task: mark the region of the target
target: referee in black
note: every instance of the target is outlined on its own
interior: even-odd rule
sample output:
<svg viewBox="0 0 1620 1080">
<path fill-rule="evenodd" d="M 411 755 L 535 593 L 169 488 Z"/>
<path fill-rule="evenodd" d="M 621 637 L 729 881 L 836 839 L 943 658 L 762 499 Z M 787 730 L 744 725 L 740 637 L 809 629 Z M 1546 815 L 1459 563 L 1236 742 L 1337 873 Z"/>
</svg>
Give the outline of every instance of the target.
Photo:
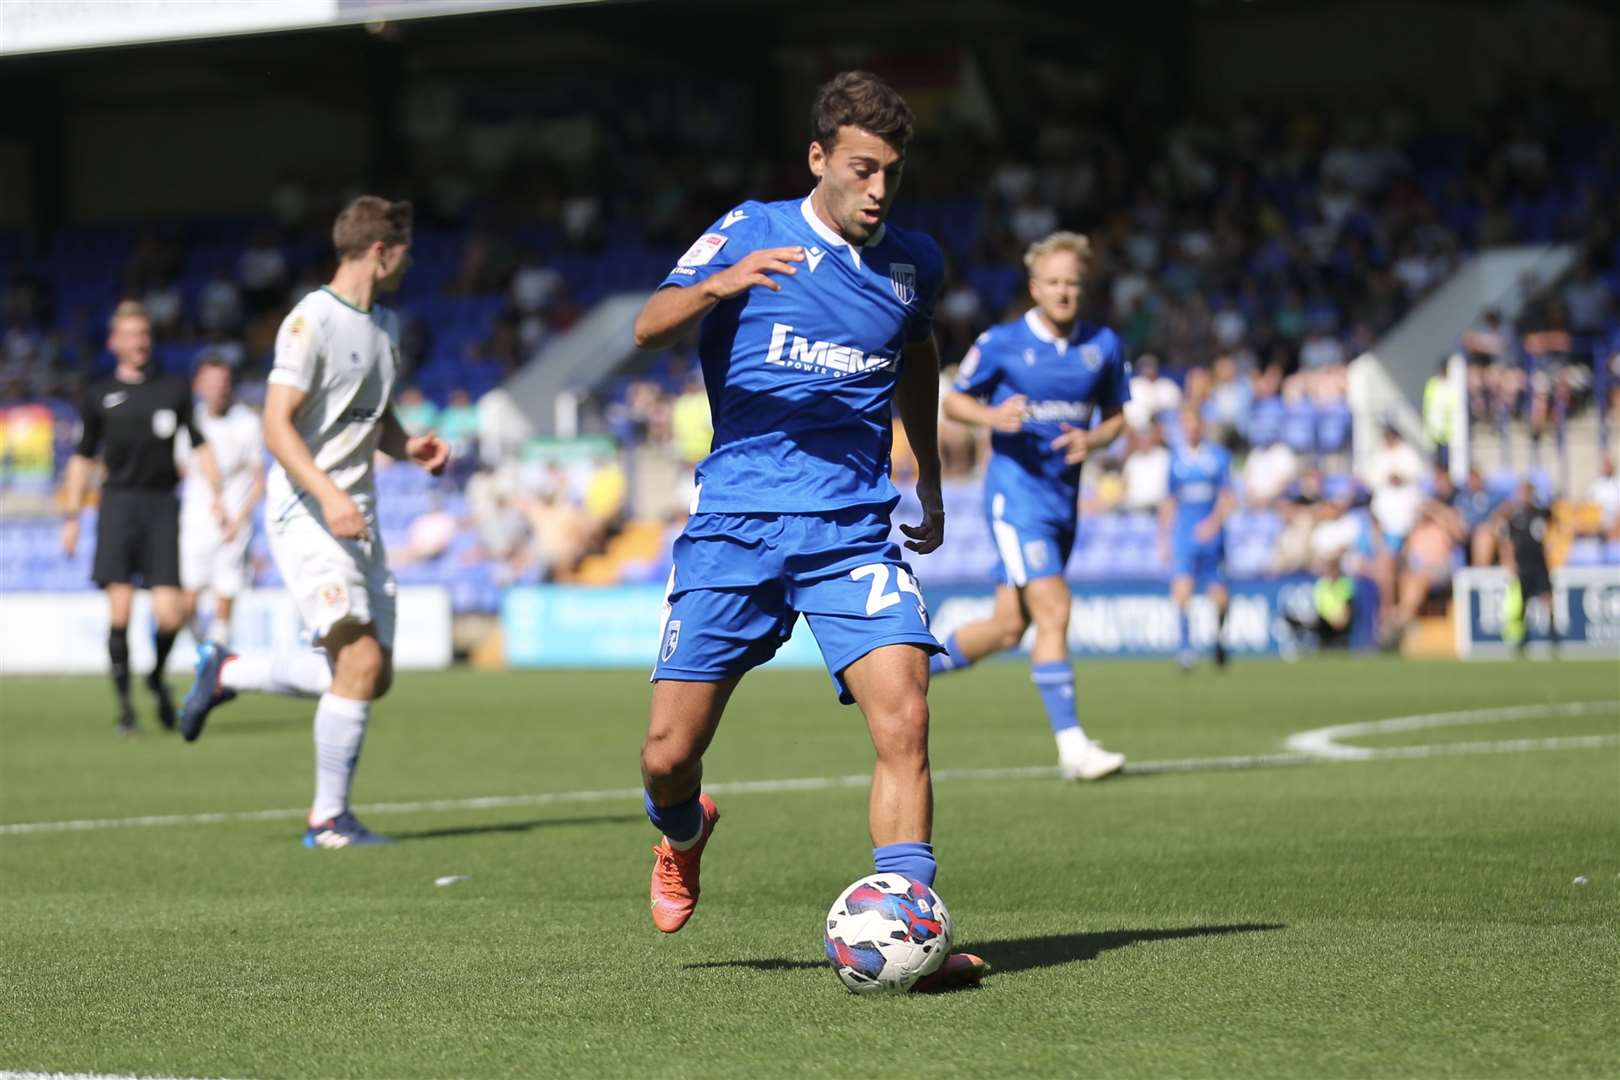
<svg viewBox="0 0 1620 1080">
<path fill-rule="evenodd" d="M 129 694 L 128 627 L 136 584 L 151 590 L 156 632 L 156 663 L 146 682 L 155 697 L 161 724 L 172 730 L 176 714 L 162 672 L 182 622 L 178 543 L 179 506 L 174 438 L 183 425 L 197 450 L 193 460 L 213 489 L 215 516 L 222 514 L 220 477 L 211 452 L 194 420 L 192 390 L 185 380 L 153 373 L 151 328 L 145 309 L 135 301 L 120 302 L 110 319 L 107 346 L 118 361 L 113 376 L 90 385 L 82 407 L 82 438 L 66 469 L 63 550 L 71 557 L 78 545 L 79 517 L 97 454 L 107 467 L 98 521 L 92 579 L 107 593 L 109 608 L 108 652 L 119 701 L 118 733 L 128 735 L 138 731 Z"/>
</svg>

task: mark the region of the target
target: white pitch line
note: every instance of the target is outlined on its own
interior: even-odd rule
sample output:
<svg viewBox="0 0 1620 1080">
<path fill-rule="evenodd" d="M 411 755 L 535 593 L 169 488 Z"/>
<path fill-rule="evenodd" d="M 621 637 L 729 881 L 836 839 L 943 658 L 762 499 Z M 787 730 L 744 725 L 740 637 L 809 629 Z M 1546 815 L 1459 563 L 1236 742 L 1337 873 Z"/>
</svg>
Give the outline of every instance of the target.
<svg viewBox="0 0 1620 1080">
<path fill-rule="evenodd" d="M 1386 750 L 1340 745 L 1338 739 L 1369 735 L 1431 729 L 1437 727 L 1536 719 L 1601 715 L 1620 710 L 1620 701 L 1588 701 L 1559 704 L 1542 704 L 1424 714 L 1329 726 L 1295 734 L 1286 739 L 1287 748 L 1296 752 L 1343 760 L 1372 758 L 1386 754 Z"/>
<path fill-rule="evenodd" d="M 1506 720 L 1595 715 L 1620 709 L 1620 701 L 1527 706 L 1420 715 L 1316 729 L 1289 737 L 1286 744 L 1291 752 L 1147 761 L 1126 765 L 1127 775 L 1148 775 L 1200 771 L 1232 770 L 1397 759 L 1599 748 L 1620 745 L 1620 734 L 1481 741 L 1384 748 L 1345 747 L 1334 741 L 1337 737 Z M 307 810 L 293 808 L 0 824 L 0 836 L 130 828 L 245 823 L 303 818 Z M 366 814 L 423 813 L 640 800 L 641 787 L 614 788 L 369 804 L 358 808 Z M 828 776 L 706 783 L 705 790 L 716 795 L 770 794 L 864 787 L 871 781 L 869 773 Z M 932 774 L 936 782 L 1041 780 L 1057 778 L 1059 769 L 1047 766 L 937 770 Z"/>
</svg>

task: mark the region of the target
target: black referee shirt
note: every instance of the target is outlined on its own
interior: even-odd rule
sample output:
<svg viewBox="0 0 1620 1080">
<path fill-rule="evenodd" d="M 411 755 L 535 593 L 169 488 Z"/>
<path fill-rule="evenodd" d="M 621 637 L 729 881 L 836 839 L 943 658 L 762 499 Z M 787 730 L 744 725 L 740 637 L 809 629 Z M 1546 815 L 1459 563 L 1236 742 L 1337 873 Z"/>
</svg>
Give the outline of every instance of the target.
<svg viewBox="0 0 1620 1080">
<path fill-rule="evenodd" d="M 105 489 L 173 491 L 179 482 L 174 450 L 174 438 L 182 425 L 187 429 L 194 448 L 205 441 L 195 422 L 193 396 L 188 382 L 177 377 L 152 375 L 137 383 L 125 383 L 112 376 L 92 384 L 81 409 L 82 436 L 76 453 L 91 459 L 100 451 L 107 471 Z"/>
</svg>

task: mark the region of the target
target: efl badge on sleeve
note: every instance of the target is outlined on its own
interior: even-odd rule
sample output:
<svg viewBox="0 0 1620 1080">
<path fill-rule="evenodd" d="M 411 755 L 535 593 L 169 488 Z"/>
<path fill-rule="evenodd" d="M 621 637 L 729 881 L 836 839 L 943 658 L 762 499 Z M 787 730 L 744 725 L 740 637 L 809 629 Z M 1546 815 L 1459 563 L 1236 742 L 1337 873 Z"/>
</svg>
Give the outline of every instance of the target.
<svg viewBox="0 0 1620 1080">
<path fill-rule="evenodd" d="M 891 263 L 889 269 L 892 291 L 903 304 L 910 305 L 916 300 L 916 268 L 913 264 L 899 263 Z"/>
</svg>

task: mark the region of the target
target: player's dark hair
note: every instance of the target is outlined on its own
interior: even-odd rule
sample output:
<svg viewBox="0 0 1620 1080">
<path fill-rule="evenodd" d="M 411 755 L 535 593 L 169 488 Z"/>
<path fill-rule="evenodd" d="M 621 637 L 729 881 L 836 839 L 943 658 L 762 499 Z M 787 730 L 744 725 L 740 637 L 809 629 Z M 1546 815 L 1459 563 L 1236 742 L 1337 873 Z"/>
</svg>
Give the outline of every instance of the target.
<svg viewBox="0 0 1620 1080">
<path fill-rule="evenodd" d="M 407 201 L 390 201 L 377 196 L 365 195 L 356 198 L 338 214 L 332 232 L 334 247 L 340 258 L 355 258 L 364 254 L 374 243 L 381 242 L 389 247 L 409 243 L 414 215 L 412 204 Z"/>
<path fill-rule="evenodd" d="M 836 142 L 839 129 L 846 125 L 860 128 L 880 137 L 898 150 L 903 150 L 913 135 L 913 114 L 903 97 L 881 78 L 870 73 L 856 70 L 839 73 L 819 88 L 812 103 L 811 116 L 811 138 L 830 154 Z"/>
</svg>

